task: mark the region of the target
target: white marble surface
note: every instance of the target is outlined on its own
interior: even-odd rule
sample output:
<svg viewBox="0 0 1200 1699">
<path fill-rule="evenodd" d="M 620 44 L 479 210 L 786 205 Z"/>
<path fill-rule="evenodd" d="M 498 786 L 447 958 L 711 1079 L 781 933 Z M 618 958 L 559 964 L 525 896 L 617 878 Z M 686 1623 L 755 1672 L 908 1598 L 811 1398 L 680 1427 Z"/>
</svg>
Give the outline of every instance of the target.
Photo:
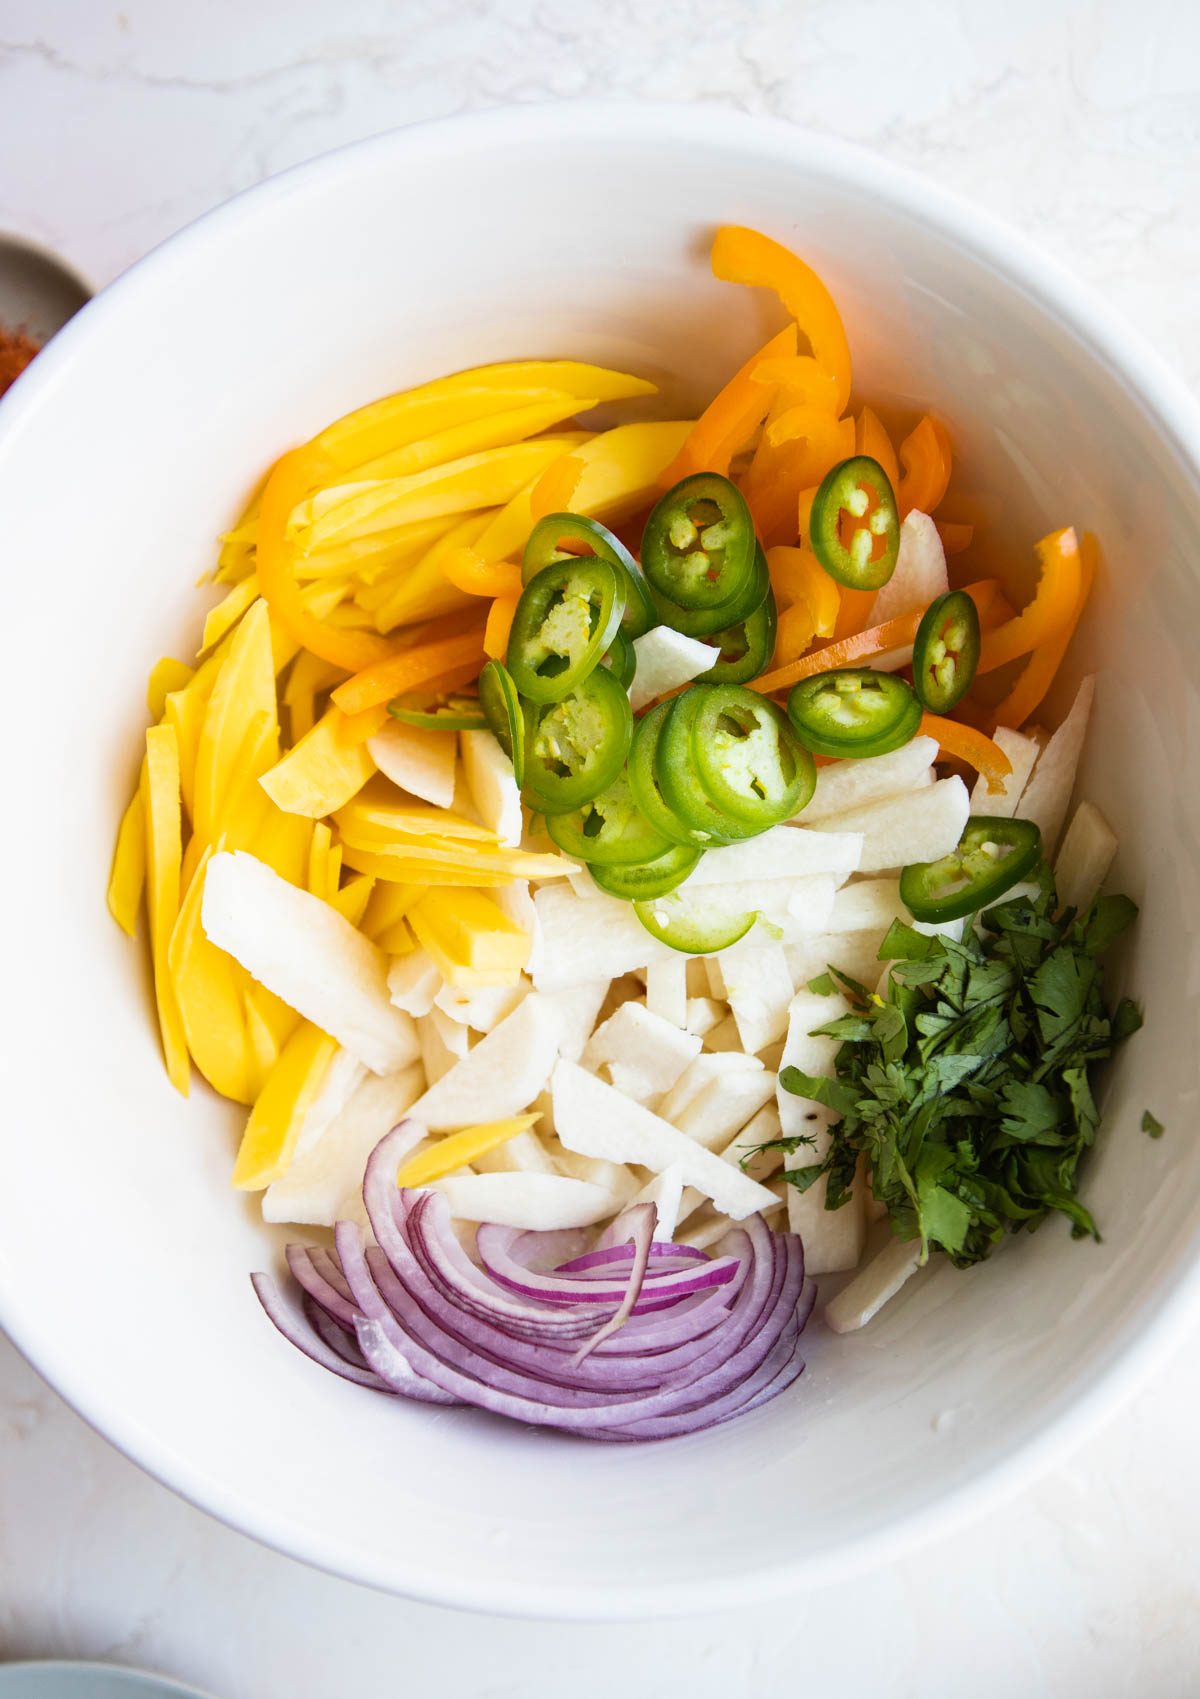
<svg viewBox="0 0 1200 1699">
<path fill-rule="evenodd" d="M 187 220 L 262 177 L 338 144 L 400 123 L 508 102 L 603 94 L 699 100 L 768 112 L 861 142 L 959 189 L 1028 230 L 1137 319 L 1190 382 L 1200 384 L 1200 10 L 1192 0 L 797 0 L 550 0 L 127 0 L 0 0 L 0 225 L 45 240 L 101 284 Z M 1194 1440 L 1200 1378 L 1199 1331 L 1103 1435 L 983 1524 L 860 1580 L 724 1620 L 612 1627 L 538 1626 L 448 1614 L 383 1597 L 304 1569 L 215 1524 L 145 1477 L 89 1431 L 0 1339 L 0 1657 L 78 1655 L 142 1663 L 236 1699 L 439 1693 L 443 1698 L 650 1693 L 663 1684 L 698 1695 L 870 1693 L 884 1699 L 967 1690 L 976 1698 L 1180 1699 L 1196 1691 L 1200 1656 L 1200 1470 Z"/>
</svg>

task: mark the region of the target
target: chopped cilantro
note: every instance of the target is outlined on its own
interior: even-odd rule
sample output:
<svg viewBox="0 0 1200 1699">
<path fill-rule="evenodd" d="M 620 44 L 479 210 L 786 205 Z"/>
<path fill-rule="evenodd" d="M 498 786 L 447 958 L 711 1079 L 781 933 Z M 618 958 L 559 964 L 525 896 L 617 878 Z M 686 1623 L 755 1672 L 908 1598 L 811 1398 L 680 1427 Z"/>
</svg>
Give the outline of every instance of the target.
<svg viewBox="0 0 1200 1699">
<path fill-rule="evenodd" d="M 1152 1138 L 1157 1139 L 1163 1136 L 1165 1129 L 1163 1124 L 1147 1109 L 1143 1114 L 1141 1122 L 1141 1130 Z"/>
<path fill-rule="evenodd" d="M 833 1078 L 815 1078 L 789 1067 L 779 1075 L 783 1088 L 824 1105 L 839 1115 L 825 1159 L 787 1170 L 785 1177 L 803 1191 L 827 1173 L 827 1208 L 845 1203 L 859 1157 L 865 1158 L 875 1197 L 887 1207 L 898 1236 L 942 1249 L 959 1267 L 985 1259 L 1008 1231 L 1036 1228 L 1052 1211 L 1068 1217 L 1075 1235 L 1100 1235 L 1077 1195 L 1077 1167 L 1100 1125 L 1089 1071 L 1141 1024 L 1140 1012 L 1126 999 L 1111 1014 L 1104 1001 L 1100 957 L 1137 916 L 1127 896 L 1101 896 L 1081 916 L 1068 909 L 1059 919 L 1052 876 L 1043 865 L 1033 878 L 1039 889 L 988 909 L 960 943 L 894 923 L 879 954 L 891 963 L 886 996 L 873 995 L 834 968 L 810 986 L 822 994 L 838 980 L 851 996 L 852 1012 L 818 1030 L 841 1040 Z M 1164 1130 L 1147 1110 L 1141 1126 L 1153 1138 Z M 804 1140 L 773 1141 L 790 1156 Z"/>
</svg>

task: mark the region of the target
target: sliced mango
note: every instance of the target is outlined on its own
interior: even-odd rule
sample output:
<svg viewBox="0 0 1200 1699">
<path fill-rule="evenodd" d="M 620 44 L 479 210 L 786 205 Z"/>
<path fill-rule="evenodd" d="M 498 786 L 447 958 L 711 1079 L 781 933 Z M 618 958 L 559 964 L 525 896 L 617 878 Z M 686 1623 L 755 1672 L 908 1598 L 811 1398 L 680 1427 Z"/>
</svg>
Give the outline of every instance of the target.
<svg viewBox="0 0 1200 1699">
<path fill-rule="evenodd" d="M 347 677 L 345 670 L 303 650 L 297 656 L 290 670 L 282 695 L 282 702 L 288 713 L 288 733 L 293 746 L 306 736 L 316 722 L 316 700 L 319 695 Z"/>
<path fill-rule="evenodd" d="M 168 965 L 169 945 L 179 910 L 181 851 L 181 811 L 178 752 L 174 728 L 165 725 L 148 728 L 146 735 L 146 755 L 139 783 L 145 831 L 149 931 L 154 973 L 156 1004 L 168 1078 L 182 1095 L 189 1095 L 190 1065 L 184 1024 L 172 986 Z"/>
<path fill-rule="evenodd" d="M 373 843 L 386 840 L 391 834 L 432 835 L 442 838 L 493 844 L 499 841 L 494 832 L 462 815 L 434 805 L 417 801 L 399 792 L 390 781 L 381 775 L 362 789 L 349 804 L 337 811 L 337 825 L 343 835 L 363 835 Z"/>
<path fill-rule="evenodd" d="M 482 869 L 474 863 L 470 867 L 413 860 L 400 855 L 382 855 L 344 845 L 343 850 L 344 865 L 355 870 L 372 874 L 377 880 L 401 884 L 448 885 L 470 888 L 489 888 L 507 885 L 518 875 L 506 871 L 500 872 Z"/>
<path fill-rule="evenodd" d="M 258 1096 L 272 1067 L 301 1020 L 300 1016 L 277 996 L 243 972 L 241 976 L 244 1014 L 250 1046 L 257 1064 L 258 1072 L 253 1095 Z"/>
<path fill-rule="evenodd" d="M 383 846 L 364 849 L 344 838 L 344 860 L 359 871 L 376 871 L 389 863 L 404 863 L 410 867 L 461 868 L 464 872 L 497 874 L 506 877 L 545 879 L 564 876 L 578 870 L 578 864 L 562 856 L 471 845 L 453 845 L 449 840 L 411 839 L 397 843 L 393 850 Z M 472 885 L 474 880 L 464 879 L 464 885 Z"/>
<path fill-rule="evenodd" d="M 441 1138 L 430 1148 L 417 1154 L 399 1169 L 396 1182 L 399 1187 L 421 1187 L 471 1163 L 534 1125 L 542 1116 L 538 1113 L 528 1113 L 508 1118 L 467 1127 Z"/>
<path fill-rule="evenodd" d="M 384 935 L 396 927 L 416 901 L 424 894 L 426 887 L 418 884 L 407 885 L 381 882 L 376 884 L 360 924 L 364 933 L 388 953 L 398 953 L 388 950 L 381 940 Z"/>
<path fill-rule="evenodd" d="M 452 517 L 441 516 L 435 519 L 419 521 L 296 555 L 296 574 L 316 577 L 331 572 L 349 572 L 358 582 L 371 583 L 395 563 L 419 557 L 449 529 L 459 522 Z"/>
<path fill-rule="evenodd" d="M 478 890 L 465 889 L 460 891 L 429 891 L 414 903 L 407 917 L 416 938 L 431 952 L 435 944 L 441 954 L 463 968 L 486 972 L 519 972 L 527 963 L 532 942 L 531 936 L 506 914 L 494 900 Z"/>
<path fill-rule="evenodd" d="M 209 610 L 204 625 L 201 646 L 201 654 L 215 647 L 227 633 L 235 627 L 258 596 L 257 577 L 251 574 L 233 587 L 219 603 Z"/>
<path fill-rule="evenodd" d="M 267 479 L 263 476 L 233 529 L 224 535 L 216 569 L 213 576 L 215 582 L 237 583 L 254 571 L 258 525 L 262 494 Z"/>
<path fill-rule="evenodd" d="M 332 892 L 328 898 L 329 904 L 354 926 L 359 927 L 376 881 L 373 875 L 360 874 Z"/>
<path fill-rule="evenodd" d="M 329 864 L 332 845 L 332 833 L 330 827 L 322 822 L 313 825 L 306 882 L 307 891 L 323 900 L 327 900 L 332 893 L 329 881 Z"/>
<path fill-rule="evenodd" d="M 396 957 L 410 954 L 416 947 L 416 940 L 406 921 L 402 918 L 379 933 L 374 940 L 386 956 Z M 394 888 L 377 882 L 376 890 Z"/>
<path fill-rule="evenodd" d="M 544 399 L 533 400 L 435 433 L 375 458 L 355 469 L 355 477 L 362 480 L 400 478 L 491 449 L 510 446 L 544 431 L 597 404 L 595 397 L 552 395 Z"/>
<path fill-rule="evenodd" d="M 299 743 L 260 778 L 261 787 L 278 807 L 288 813 L 317 818 L 333 813 L 349 802 L 377 770 L 365 742 L 349 743 L 346 737 L 347 716 L 333 706 Z"/>
<path fill-rule="evenodd" d="M 147 704 L 152 719 L 156 722 L 162 719 L 168 694 L 184 688 L 195 675 L 192 667 L 171 657 L 163 657 L 154 665 L 149 675 L 147 687 Z"/>
<path fill-rule="evenodd" d="M 489 514 L 471 513 L 456 522 L 422 555 L 409 566 L 397 582 L 387 581 L 371 586 L 371 593 L 360 597 L 362 605 L 374 608 L 376 628 L 382 632 L 388 632 L 400 625 L 437 616 L 470 606 L 475 599 L 448 582 L 441 570 L 441 560 L 454 549 L 471 545 L 489 523 Z"/>
<path fill-rule="evenodd" d="M 194 831 L 207 843 L 220 832 L 221 808 L 234 786 L 248 775 L 257 777 L 268 770 L 278 758 L 278 730 L 274 666 L 268 608 L 260 599 L 248 610 L 234 632 L 208 702 L 196 756 L 193 815 Z"/>
<path fill-rule="evenodd" d="M 211 943 L 203 931 L 201 916 L 205 868 L 215 846 L 206 846 L 189 886 L 172 933 L 167 959 L 189 1049 L 198 1068 L 216 1091 L 239 1102 L 250 1104 L 257 1094 L 258 1064 L 246 1027 L 243 998 L 246 976 L 233 959 Z"/>
<path fill-rule="evenodd" d="M 247 1122 L 233 1170 L 232 1185 L 241 1190 L 261 1190 L 284 1175 L 290 1163 L 303 1122 L 316 1097 L 337 1047 L 337 1042 L 309 1022 L 302 1022 L 291 1036 L 268 1075 Z"/>
<path fill-rule="evenodd" d="M 107 890 L 107 905 L 114 919 L 130 937 L 135 935 L 139 908 L 145 882 L 147 858 L 146 823 L 142 785 L 140 781 L 122 817 L 118 831 Z"/>
</svg>

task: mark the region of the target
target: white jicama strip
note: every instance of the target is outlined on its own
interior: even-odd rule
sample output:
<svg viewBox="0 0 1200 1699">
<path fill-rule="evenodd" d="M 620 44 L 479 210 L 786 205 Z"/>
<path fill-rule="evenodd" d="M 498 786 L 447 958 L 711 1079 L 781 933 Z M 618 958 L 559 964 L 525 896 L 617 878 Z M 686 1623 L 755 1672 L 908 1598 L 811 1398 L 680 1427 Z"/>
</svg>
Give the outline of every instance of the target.
<svg viewBox="0 0 1200 1699">
<path fill-rule="evenodd" d="M 738 1132 L 726 1147 L 720 1152 L 722 1160 L 740 1167 L 744 1157 L 746 1161 L 744 1171 L 753 1179 L 764 1182 L 783 1165 L 784 1158 L 781 1150 L 761 1150 L 757 1147 L 781 1137 L 782 1127 L 777 1104 L 772 1101 L 765 1104 Z"/>
<path fill-rule="evenodd" d="M 605 1159 L 589 1157 L 567 1149 L 559 1142 L 554 1157 L 558 1171 L 572 1178 L 588 1182 L 609 1193 L 616 1201 L 617 1207 L 624 1207 L 640 1188 L 641 1182 L 631 1168 L 626 1165 Z"/>
<path fill-rule="evenodd" d="M 456 1066 L 469 1050 L 469 1034 L 466 1028 L 448 1019 L 441 1010 L 434 1008 L 427 1015 L 417 1018 L 416 1024 L 421 1047 L 421 1056 L 428 1086 L 432 1087 Z"/>
<path fill-rule="evenodd" d="M 868 986 L 879 970 L 878 952 L 891 922 L 890 918 L 887 926 L 825 934 L 785 945 L 785 954 L 796 989 L 806 988 L 810 981 L 834 967 L 860 983 Z"/>
<path fill-rule="evenodd" d="M 410 726 L 391 719 L 379 732 L 367 740 L 367 749 L 380 771 L 401 789 L 438 807 L 449 809 L 454 799 L 457 741 L 454 732 Z"/>
<path fill-rule="evenodd" d="M 531 993 L 418 1101 L 413 1114 L 433 1130 L 447 1130 L 501 1119 L 521 1113 L 545 1086 L 557 1054 L 560 1022 L 551 1001 Z"/>
<path fill-rule="evenodd" d="M 788 1022 L 788 1008 L 793 992 L 793 985 L 782 944 L 736 946 L 725 951 L 722 970 L 728 999 L 743 1048 L 749 1054 L 756 1053 L 785 1034 Z"/>
<path fill-rule="evenodd" d="M 532 975 L 540 964 L 543 945 L 540 923 L 527 880 L 513 880 L 510 884 L 492 889 L 488 893 L 508 917 L 531 937 L 530 953 L 526 966 L 526 973 Z"/>
<path fill-rule="evenodd" d="M 899 881 L 895 878 L 875 878 L 857 881 L 842 888 L 836 895 L 831 920 L 831 933 L 880 930 L 885 933 L 896 918 L 904 915 L 906 911 L 899 894 Z"/>
<path fill-rule="evenodd" d="M 628 1207 L 646 1202 L 656 1205 L 657 1219 L 653 1236 L 655 1240 L 670 1241 L 674 1234 L 678 1220 L 683 1188 L 682 1177 L 678 1168 L 668 1167 L 649 1181 L 646 1186 L 631 1199 Z"/>
<path fill-rule="evenodd" d="M 732 1230 L 738 1226 L 738 1221 L 718 1212 L 706 1210 L 698 1213 L 695 1222 L 683 1231 L 676 1232 L 676 1242 L 702 1250 L 710 1250 Z M 768 1193 L 771 1198 L 770 1206 L 765 1204 L 761 1212 L 765 1220 L 770 1223 L 783 1207 L 783 1201 Z"/>
<path fill-rule="evenodd" d="M 649 1012 L 683 1030 L 691 1030 L 688 1020 L 687 959 L 681 954 L 675 962 L 658 961 L 648 964 L 646 971 L 646 1007 Z"/>
<path fill-rule="evenodd" d="M 562 1145 L 585 1155 L 644 1166 L 658 1175 L 671 1166 L 678 1167 L 682 1183 L 695 1186 L 713 1201 L 719 1210 L 737 1219 L 775 1204 L 773 1194 L 648 1110 L 629 1101 L 577 1065 L 560 1060 L 552 1078 L 556 1127 Z"/>
<path fill-rule="evenodd" d="M 926 789 L 849 810 L 820 824 L 817 829 L 862 831 L 864 843 L 859 868 L 864 872 L 873 872 L 917 862 L 932 861 L 950 853 L 957 846 L 970 814 L 969 794 L 961 778 L 942 779 Z"/>
<path fill-rule="evenodd" d="M 629 691 L 631 706 L 636 713 L 656 698 L 694 679 L 711 668 L 720 657 L 720 649 L 686 636 L 665 625 L 658 625 L 632 642 L 636 658 L 636 672 Z"/>
<path fill-rule="evenodd" d="M 1078 806 L 1060 846 L 1054 869 L 1058 901 L 1062 908 L 1073 908 L 1080 912 L 1088 906 L 1099 892 L 1117 852 L 1118 839 L 1101 813 L 1092 803 L 1085 801 Z"/>
<path fill-rule="evenodd" d="M 723 1002 L 705 995 L 688 998 L 686 1006 L 686 1031 L 703 1038 L 726 1019 L 726 1012 Z"/>
<path fill-rule="evenodd" d="M 803 1192 L 789 1186 L 787 1201 L 790 1230 L 799 1234 L 804 1244 L 806 1272 L 813 1275 L 836 1272 L 855 1267 L 861 1258 L 865 1227 L 865 1212 L 861 1188 L 840 1210 L 826 1211 L 827 1177 L 823 1177 Z M 810 1076 L 832 1075 L 840 1041 L 826 1036 L 813 1036 L 814 1030 L 849 1013 L 849 1003 L 839 994 L 823 997 L 805 990 L 797 993 L 791 1008 L 782 1066 L 794 1066 Z M 782 1136 L 812 1139 L 791 1162 L 802 1167 L 823 1160 L 831 1144 L 829 1128 L 837 1118 L 826 1106 L 787 1091 L 781 1082 L 776 1093 Z"/>
<path fill-rule="evenodd" d="M 1001 791 L 990 791 L 987 778 L 980 774 L 971 792 L 971 813 L 1012 818 L 1015 814 L 1039 753 L 1039 746 L 1036 740 L 1006 727 L 998 727 L 992 735 L 993 740 L 1011 762 L 1013 771 L 1003 780 Z"/>
<path fill-rule="evenodd" d="M 601 1009 L 608 995 L 611 983 L 608 979 L 585 980 L 556 992 L 553 999 L 560 1022 L 559 1054 L 573 1061 L 578 1061 L 595 1026 Z"/>
<path fill-rule="evenodd" d="M 794 879 L 814 874 L 829 874 L 845 878 L 856 871 L 862 846 L 859 834 L 809 831 L 802 826 L 780 825 L 744 843 L 709 850 L 678 889 L 684 890 L 709 885 L 762 880 Z"/>
<path fill-rule="evenodd" d="M 317 1094 L 302 1123 L 293 1154 L 293 1162 L 315 1145 L 348 1102 L 369 1072 L 350 1051 L 339 1048 L 330 1061 Z"/>
<path fill-rule="evenodd" d="M 531 982 L 523 977 L 516 985 L 483 987 L 471 989 L 457 989 L 448 985 L 442 985 L 435 996 L 434 1006 L 444 1012 L 450 1019 L 481 1033 L 489 1032 L 513 1011 L 531 989 Z"/>
<path fill-rule="evenodd" d="M 726 1053 L 712 1054 L 707 1052 L 697 1057 L 690 1065 L 658 1106 L 657 1113 L 665 1120 L 675 1122 L 694 1100 L 713 1087 L 727 1071 L 763 1072 L 763 1066 L 756 1057 L 746 1055 L 739 1049 Z"/>
<path fill-rule="evenodd" d="M 866 1325 L 920 1267 L 920 1242 L 893 1239 L 825 1306 L 824 1317 L 827 1326 L 839 1333 L 854 1331 Z"/>
<path fill-rule="evenodd" d="M 533 976 L 537 991 L 557 994 L 584 981 L 613 980 L 652 961 L 669 960 L 677 953 L 648 934 L 630 904 L 598 892 L 594 899 L 581 899 L 559 881 L 537 889 L 534 899 L 544 938 L 543 961 Z"/>
<path fill-rule="evenodd" d="M 389 967 L 387 982 L 390 999 L 394 1005 L 413 1017 L 420 1017 L 428 1014 L 443 983 L 442 975 L 423 946 L 418 946 L 404 956 L 393 959 Z"/>
<path fill-rule="evenodd" d="M 519 789 L 514 776 L 512 764 L 490 730 L 467 730 L 460 733 L 462 764 L 468 791 L 483 824 L 498 835 L 502 845 L 513 846 L 520 844 L 523 830 L 523 815 Z"/>
<path fill-rule="evenodd" d="M 609 1083 L 636 1102 L 647 1104 L 656 1101 L 669 1091 L 689 1064 L 700 1054 L 701 1040 L 653 1014 L 639 1002 L 628 1001 L 594 1032 L 581 1057 L 582 1066 L 600 1074 L 606 1068 Z"/>
<path fill-rule="evenodd" d="M 716 919 L 755 911 L 766 921 L 787 931 L 822 930 L 832 911 L 838 885 L 834 875 L 824 873 L 792 877 L 717 883 L 690 890 L 679 887 L 679 896 Z M 728 952 L 721 952 L 722 961 Z"/>
<path fill-rule="evenodd" d="M 589 870 L 586 867 L 566 875 L 566 880 L 574 895 L 584 900 L 589 900 L 603 894 L 592 878 Z"/>
<path fill-rule="evenodd" d="M 511 1137 L 495 1148 L 473 1159 L 472 1167 L 481 1173 L 512 1172 L 553 1174 L 559 1171 L 536 1130 L 529 1129 Z"/>
<path fill-rule="evenodd" d="M 1019 804 L 1020 817 L 1035 822 L 1041 830 L 1043 852 L 1048 860 L 1053 857 L 1074 787 L 1077 768 L 1084 744 L 1095 693 L 1095 676 L 1089 676 L 1082 681 L 1070 712 L 1042 750 Z"/>
<path fill-rule="evenodd" d="M 379 1075 L 395 1072 L 415 1059 L 420 1049 L 412 1020 L 389 1001 L 386 959 L 381 951 L 328 904 L 289 883 L 252 855 L 240 851 L 216 853 L 208 862 L 201 918 L 208 939 L 233 957 L 259 982 L 353 1053 L 367 1067 Z"/>
<path fill-rule="evenodd" d="M 924 783 L 932 783 L 931 768 L 938 755 L 937 741 L 928 737 L 918 736 L 896 751 L 880 756 L 844 760 L 818 770 L 813 797 L 796 820 L 804 826 L 867 804 L 910 792 Z"/>
<path fill-rule="evenodd" d="M 901 526 L 896 564 L 891 577 L 878 593 L 868 613 L 865 624 L 872 627 L 917 610 L 924 610 L 933 601 L 948 590 L 948 577 L 944 549 L 933 519 L 914 508 L 906 517 Z"/>
<path fill-rule="evenodd" d="M 367 1161 L 378 1141 L 397 1124 L 425 1088 L 422 1067 L 415 1065 L 387 1077 L 368 1074 L 317 1142 L 294 1158 L 285 1175 L 268 1187 L 262 1197 L 262 1217 L 269 1222 L 292 1222 L 332 1227 L 339 1218 L 362 1219 L 360 1188 Z M 398 1155 L 409 1156 L 427 1142 L 425 1127 L 414 1123 L 410 1143 Z"/>
<path fill-rule="evenodd" d="M 696 1095 L 672 1122 L 680 1131 L 708 1150 L 720 1150 L 774 1095 L 777 1075 L 764 1067 L 761 1072 L 738 1070 L 725 1073 L 708 1089 Z"/>
<path fill-rule="evenodd" d="M 533 1173 L 493 1173 L 444 1178 L 433 1183 L 432 1188 L 446 1196 L 453 1217 L 474 1223 L 487 1222 L 529 1231 L 549 1231 L 588 1226 L 600 1222 L 620 1207 L 620 1201 L 602 1188 L 591 1183 L 562 1176 Z"/>
</svg>

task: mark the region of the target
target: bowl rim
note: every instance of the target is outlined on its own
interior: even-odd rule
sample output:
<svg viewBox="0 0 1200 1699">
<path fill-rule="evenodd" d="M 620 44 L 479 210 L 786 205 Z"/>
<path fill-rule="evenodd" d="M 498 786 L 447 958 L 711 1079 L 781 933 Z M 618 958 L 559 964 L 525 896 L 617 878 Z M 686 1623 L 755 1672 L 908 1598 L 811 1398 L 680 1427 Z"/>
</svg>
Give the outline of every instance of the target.
<svg viewBox="0 0 1200 1699">
<path fill-rule="evenodd" d="M 6 447 L 66 378 L 79 336 L 101 335 L 111 303 L 159 286 L 171 267 L 184 268 L 212 230 L 231 230 L 309 185 L 342 176 L 357 159 L 392 153 L 412 164 L 513 142 L 593 136 L 602 126 L 649 145 L 658 139 L 722 148 L 816 171 L 889 202 L 990 266 L 1080 344 L 1122 386 L 1200 486 L 1200 403 L 1143 335 L 1093 288 L 1022 233 L 942 184 L 865 148 L 778 119 L 711 105 L 622 100 L 583 100 L 511 105 L 415 123 L 348 143 L 248 188 L 163 240 L 83 307 L 50 342 L 0 408 L 0 474 Z M 318 1534 L 239 1501 L 221 1482 L 194 1469 L 114 1402 L 75 1380 L 68 1346 L 39 1336 L 36 1301 L 13 1285 L 0 1289 L 0 1322 L 21 1354 L 77 1414 L 134 1463 L 187 1501 L 268 1547 L 348 1580 L 430 1604 L 539 1620 L 615 1621 L 730 1611 L 808 1586 L 849 1579 L 962 1527 L 1030 1483 L 1096 1431 L 1142 1385 L 1200 1313 L 1200 1229 L 1190 1251 L 1166 1280 L 1155 1315 L 1117 1352 L 1097 1352 L 1067 1402 L 968 1481 L 881 1529 L 865 1530 L 824 1551 L 701 1581 L 660 1580 L 600 1587 L 565 1580 L 533 1601 L 521 1581 L 501 1574 L 469 1582 L 453 1572 L 432 1576 L 418 1554 L 394 1553 L 386 1567 L 345 1550 L 331 1552 Z"/>
</svg>

